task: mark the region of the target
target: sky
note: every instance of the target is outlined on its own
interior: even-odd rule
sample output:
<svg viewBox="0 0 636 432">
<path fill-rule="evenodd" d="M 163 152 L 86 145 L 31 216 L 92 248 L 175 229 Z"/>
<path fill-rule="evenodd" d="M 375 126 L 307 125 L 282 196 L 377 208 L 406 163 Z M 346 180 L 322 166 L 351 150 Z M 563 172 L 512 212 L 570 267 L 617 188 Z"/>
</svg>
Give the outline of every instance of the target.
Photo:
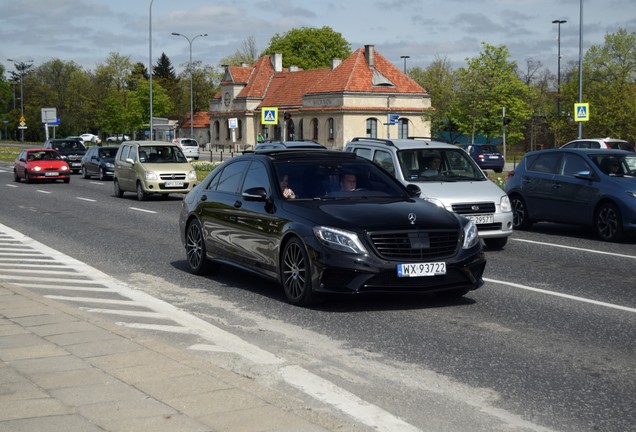
<svg viewBox="0 0 636 432">
<path fill-rule="evenodd" d="M 428 67 L 435 59 L 446 58 L 454 68 L 466 66 L 466 59 L 479 56 L 483 43 L 507 46 L 511 57 L 523 69 L 528 58 L 539 62 L 556 74 L 559 42 L 557 35 L 560 26 L 561 68 L 571 62 L 578 63 L 581 8 L 582 3 L 583 51 L 593 45 L 602 45 L 606 34 L 622 28 L 630 32 L 636 32 L 636 2 L 630 0 L 297 0 L 0 0 L 0 60 L 7 71 L 14 70 L 14 65 L 6 59 L 33 61 L 35 66 L 54 59 L 74 62 L 87 70 L 93 70 L 113 52 L 130 57 L 131 61 L 148 64 L 151 49 L 154 64 L 163 52 L 168 56 L 178 74 L 189 62 L 190 44 L 184 37 L 170 35 L 174 32 L 187 36 L 192 42 L 192 60 L 217 67 L 223 58 L 235 53 L 250 36 L 254 38 L 259 52 L 265 49 L 274 35 L 281 35 L 294 28 L 327 26 L 339 33 L 351 44 L 352 51 L 373 44 L 377 52 L 403 69 L 406 55 L 406 67 Z M 567 20 L 562 25 L 552 24 L 552 20 Z M 201 33 L 209 36 L 193 38 Z"/>
</svg>

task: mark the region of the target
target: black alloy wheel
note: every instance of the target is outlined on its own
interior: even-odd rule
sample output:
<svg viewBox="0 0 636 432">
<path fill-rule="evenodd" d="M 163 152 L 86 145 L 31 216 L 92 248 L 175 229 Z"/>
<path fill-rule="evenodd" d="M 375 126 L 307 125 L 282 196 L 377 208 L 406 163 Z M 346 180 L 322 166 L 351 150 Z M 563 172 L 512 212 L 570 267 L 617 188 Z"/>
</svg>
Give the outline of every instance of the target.
<svg viewBox="0 0 636 432">
<path fill-rule="evenodd" d="M 280 264 L 281 280 L 285 294 L 290 303 L 299 306 L 308 306 L 316 302 L 315 294 L 312 289 L 312 285 L 311 264 L 304 245 L 298 238 L 292 238 L 285 244 Z"/>
<path fill-rule="evenodd" d="M 200 222 L 194 218 L 187 226 L 185 236 L 185 242 L 186 258 L 191 272 L 198 275 L 207 274 L 212 268 L 207 259 L 207 253 L 202 228 Z"/>
<path fill-rule="evenodd" d="M 102 181 L 106 180 L 107 176 L 105 172 L 104 168 L 100 167 L 99 170 L 99 175 L 98 177 L 100 181 Z"/>
<path fill-rule="evenodd" d="M 82 166 L 81 171 L 82 172 L 82 176 L 84 179 L 88 179 L 90 177 L 85 166 Z"/>
<path fill-rule="evenodd" d="M 597 210 L 595 218 L 595 229 L 597 234 L 602 240 L 610 242 L 616 242 L 622 240 L 624 236 L 624 234 L 621 215 L 619 210 L 616 205 L 610 202 L 606 202 L 601 204 Z"/>
<path fill-rule="evenodd" d="M 519 229 L 521 230 L 529 228 L 531 225 L 526 204 L 523 198 L 519 195 L 515 195 L 510 198 L 512 208 L 513 216 L 513 229 Z"/>
</svg>

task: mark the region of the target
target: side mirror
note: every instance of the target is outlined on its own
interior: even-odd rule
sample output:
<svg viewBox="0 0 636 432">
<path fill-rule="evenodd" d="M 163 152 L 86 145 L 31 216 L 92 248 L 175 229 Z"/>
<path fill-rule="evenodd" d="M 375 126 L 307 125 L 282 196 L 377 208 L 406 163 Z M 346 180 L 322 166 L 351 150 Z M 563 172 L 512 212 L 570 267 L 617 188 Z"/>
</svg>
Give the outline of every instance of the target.
<svg viewBox="0 0 636 432">
<path fill-rule="evenodd" d="M 420 187 L 414 184 L 405 185 L 410 197 L 417 198 L 421 195 L 421 191 Z"/>
<path fill-rule="evenodd" d="M 595 178 L 594 174 L 591 171 L 587 170 L 585 171 L 576 172 L 575 177 L 576 178 L 587 180 L 594 180 Z"/>
<path fill-rule="evenodd" d="M 130 158 L 126 158 L 126 160 L 125 161 L 130 164 L 133 165 L 135 164 L 135 161 L 134 160 Z"/>
<path fill-rule="evenodd" d="M 267 197 L 267 192 L 265 188 L 261 187 L 253 187 L 255 188 L 250 188 L 242 192 L 242 196 L 245 200 L 250 201 L 266 201 Z"/>
</svg>

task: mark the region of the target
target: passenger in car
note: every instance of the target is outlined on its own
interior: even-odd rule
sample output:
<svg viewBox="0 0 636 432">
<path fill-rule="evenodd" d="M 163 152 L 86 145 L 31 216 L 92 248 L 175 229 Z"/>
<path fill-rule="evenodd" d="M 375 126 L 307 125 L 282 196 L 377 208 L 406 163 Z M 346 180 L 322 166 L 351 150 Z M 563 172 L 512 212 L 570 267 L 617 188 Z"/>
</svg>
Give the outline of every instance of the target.
<svg viewBox="0 0 636 432">
<path fill-rule="evenodd" d="M 296 196 L 293 190 L 289 187 L 288 182 L 289 182 L 287 174 L 284 174 L 279 182 L 280 186 L 282 192 L 284 197 L 290 199 L 294 199 L 297 197 Z"/>
<path fill-rule="evenodd" d="M 344 191 L 352 191 L 356 190 L 357 186 L 357 180 L 356 175 L 350 172 L 346 172 L 342 174 L 340 182 L 341 190 Z"/>
</svg>

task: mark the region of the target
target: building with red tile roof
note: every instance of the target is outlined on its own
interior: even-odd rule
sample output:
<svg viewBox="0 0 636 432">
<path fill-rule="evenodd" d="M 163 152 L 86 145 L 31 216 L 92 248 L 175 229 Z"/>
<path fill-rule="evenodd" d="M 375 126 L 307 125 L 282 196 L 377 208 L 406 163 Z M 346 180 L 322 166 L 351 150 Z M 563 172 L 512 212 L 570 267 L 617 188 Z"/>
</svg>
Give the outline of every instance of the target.
<svg viewBox="0 0 636 432">
<path fill-rule="evenodd" d="M 430 122 L 424 118 L 424 113 L 431 108 L 430 95 L 418 84 L 376 51 L 373 45 L 366 45 L 344 60 L 334 59 L 330 68 L 303 70 L 293 66 L 282 68 L 282 54 L 263 56 L 252 65 L 227 66 L 221 84 L 221 91 L 212 99 L 210 114 L 210 141 L 212 145 L 236 145 L 240 148 L 249 148 L 255 144 L 259 136 L 275 140 L 314 140 L 332 148 L 342 149 L 348 140 L 356 136 L 386 138 L 405 138 L 409 136 L 430 136 Z M 390 113 L 399 114 L 397 125 L 386 125 Z M 264 118 L 265 114 L 275 114 L 276 119 Z"/>
<path fill-rule="evenodd" d="M 192 126 L 194 138 L 200 145 L 203 145 L 210 142 L 211 131 L 210 126 L 210 112 L 194 112 L 194 121 Z M 180 137 L 190 137 L 190 115 L 188 114 L 183 123 L 179 125 Z"/>
</svg>

